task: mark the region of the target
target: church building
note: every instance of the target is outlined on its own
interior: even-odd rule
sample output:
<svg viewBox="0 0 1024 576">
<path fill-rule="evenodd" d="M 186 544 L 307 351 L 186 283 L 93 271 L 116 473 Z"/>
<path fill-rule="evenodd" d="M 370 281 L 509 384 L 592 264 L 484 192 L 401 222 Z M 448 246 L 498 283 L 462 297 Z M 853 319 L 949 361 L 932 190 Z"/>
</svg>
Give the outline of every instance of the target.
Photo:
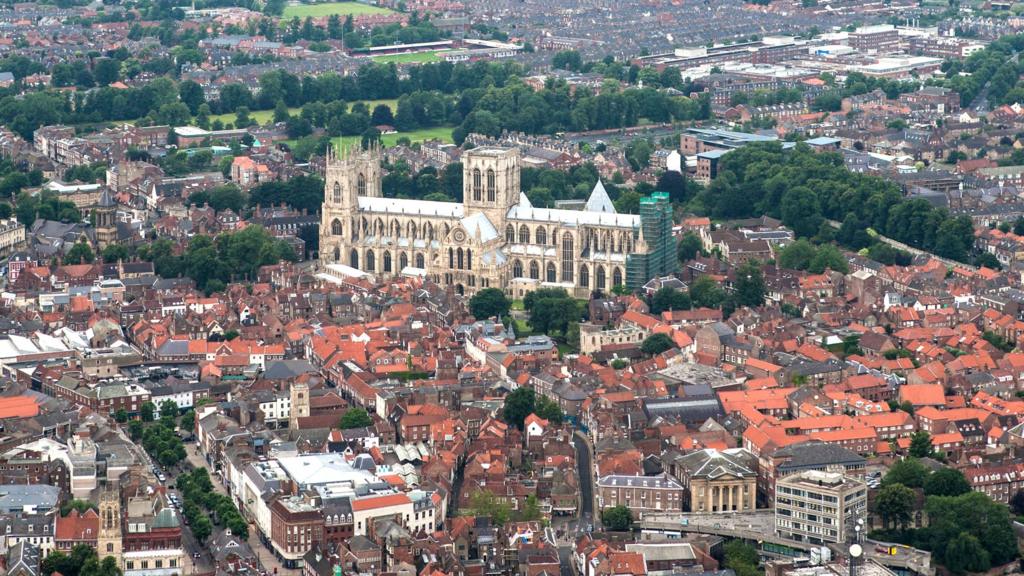
<svg viewBox="0 0 1024 576">
<path fill-rule="evenodd" d="M 562 287 L 575 297 L 586 298 L 595 290 L 607 291 L 619 284 L 635 290 L 652 277 L 670 273 L 678 267 L 672 234 L 672 208 L 666 193 L 655 193 L 641 201 L 640 215 L 618 214 L 602 184 L 598 181 L 583 210 L 535 208 L 520 190 L 520 155 L 517 149 L 482 147 L 463 152 L 463 198 L 462 203 L 386 198 L 381 193 L 382 170 L 380 149 L 350 150 L 328 157 L 320 234 L 320 260 L 323 265 L 347 266 L 382 278 L 401 274 L 427 276 L 438 284 L 454 286 L 459 293 L 469 294 L 486 287 L 502 288 L 510 297 L 519 298 L 538 287 Z"/>
</svg>

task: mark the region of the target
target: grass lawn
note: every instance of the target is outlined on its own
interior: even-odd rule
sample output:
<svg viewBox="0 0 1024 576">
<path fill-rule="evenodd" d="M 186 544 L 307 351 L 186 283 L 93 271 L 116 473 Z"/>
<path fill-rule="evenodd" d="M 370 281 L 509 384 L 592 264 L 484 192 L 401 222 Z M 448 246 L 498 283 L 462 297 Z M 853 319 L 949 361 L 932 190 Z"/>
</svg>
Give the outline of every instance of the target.
<svg viewBox="0 0 1024 576">
<path fill-rule="evenodd" d="M 532 329 L 526 321 L 522 320 L 514 319 L 514 328 L 517 338 L 523 338 L 532 334 Z"/>
<path fill-rule="evenodd" d="M 319 18 L 336 14 L 341 16 L 373 14 L 388 14 L 393 12 L 388 9 L 356 2 L 323 2 L 325 3 L 305 4 L 298 3 L 287 5 L 283 11 L 282 20 L 286 20 L 296 17 L 303 19 L 307 17 Z"/>
<path fill-rule="evenodd" d="M 259 110 L 250 112 L 249 116 L 261 125 L 272 121 L 274 110 Z M 377 105 L 384 104 L 388 105 L 392 110 L 392 112 L 397 112 L 397 99 L 383 99 L 381 100 L 371 100 L 363 101 L 371 112 Z M 209 117 L 210 123 L 218 119 L 223 123 L 234 123 L 236 119 L 236 114 L 232 113 L 224 113 L 226 114 L 212 115 Z M 289 108 L 289 114 L 294 115 L 301 114 L 301 108 Z M 347 103 L 349 111 L 356 102 Z"/>
<path fill-rule="evenodd" d="M 452 128 L 448 127 L 441 127 L 439 128 L 431 128 L 406 132 L 401 132 L 393 134 L 386 134 L 382 136 L 382 141 L 385 146 L 394 146 L 399 138 L 405 137 L 409 138 L 411 142 L 420 142 L 433 139 L 438 139 L 448 143 L 452 143 Z M 361 136 L 343 136 L 334 138 L 333 137 L 332 142 L 336 147 L 358 145 L 361 141 Z"/>
<path fill-rule="evenodd" d="M 249 116 L 261 125 L 271 121 L 273 117 L 274 110 L 258 110 L 256 111 L 250 111 Z M 237 115 L 233 113 L 224 113 L 226 114 L 210 115 L 209 119 L 211 123 L 215 120 L 219 120 L 225 124 L 229 123 L 234 124 Z M 289 114 L 297 114 L 301 113 L 301 108 L 289 108 Z"/>
<path fill-rule="evenodd" d="M 392 54 L 371 57 L 373 61 L 379 63 L 426 63 L 439 62 L 442 54 L 447 51 L 429 51 L 423 52 Z"/>
</svg>

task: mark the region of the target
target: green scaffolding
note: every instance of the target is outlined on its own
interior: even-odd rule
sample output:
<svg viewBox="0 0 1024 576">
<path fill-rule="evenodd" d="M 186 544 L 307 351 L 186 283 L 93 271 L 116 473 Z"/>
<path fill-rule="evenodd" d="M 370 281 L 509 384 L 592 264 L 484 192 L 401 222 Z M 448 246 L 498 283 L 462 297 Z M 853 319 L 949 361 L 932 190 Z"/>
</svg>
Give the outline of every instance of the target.
<svg viewBox="0 0 1024 576">
<path fill-rule="evenodd" d="M 641 231 L 647 246 L 647 252 L 628 254 L 626 266 L 626 284 L 629 289 L 635 290 L 641 287 L 652 278 L 668 275 L 676 271 L 678 267 L 675 244 L 672 234 L 673 220 L 673 212 L 669 194 L 665 192 L 656 192 L 640 200 L 640 229 L 634 231 L 634 240 L 639 239 Z"/>
</svg>

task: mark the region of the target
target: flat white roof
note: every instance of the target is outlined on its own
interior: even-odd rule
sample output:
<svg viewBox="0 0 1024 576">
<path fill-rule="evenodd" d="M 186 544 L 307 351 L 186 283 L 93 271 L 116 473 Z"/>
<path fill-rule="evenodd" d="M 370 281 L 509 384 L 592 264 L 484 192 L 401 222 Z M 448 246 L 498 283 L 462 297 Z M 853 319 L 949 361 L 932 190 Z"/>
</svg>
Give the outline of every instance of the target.
<svg viewBox="0 0 1024 576">
<path fill-rule="evenodd" d="M 371 274 L 343 264 L 326 264 L 325 269 L 329 272 L 328 276 L 335 278 L 341 276 L 353 278 L 363 278 L 370 277 Z"/>
<path fill-rule="evenodd" d="M 44 186 L 49 190 L 61 193 L 84 192 L 94 191 L 100 189 L 102 185 L 94 183 L 86 184 L 68 184 L 55 181 L 51 181 Z"/>
<path fill-rule="evenodd" d="M 191 126 L 181 126 L 173 128 L 176 135 L 189 137 L 190 136 L 205 136 L 209 134 L 209 131 L 197 127 Z"/>
<path fill-rule="evenodd" d="M 339 454 L 310 454 L 300 456 L 279 458 L 278 462 L 292 480 L 301 486 L 346 483 L 354 485 L 368 483 L 375 481 L 376 477 L 368 471 L 355 469 Z"/>
</svg>

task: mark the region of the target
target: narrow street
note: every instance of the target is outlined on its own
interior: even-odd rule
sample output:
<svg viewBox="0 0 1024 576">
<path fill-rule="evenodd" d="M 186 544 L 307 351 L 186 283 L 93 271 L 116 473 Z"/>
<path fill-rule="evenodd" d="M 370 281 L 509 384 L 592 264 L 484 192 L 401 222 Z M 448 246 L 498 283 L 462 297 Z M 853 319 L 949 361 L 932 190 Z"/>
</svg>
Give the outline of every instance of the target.
<svg viewBox="0 0 1024 576">
<path fill-rule="evenodd" d="M 572 440 L 575 450 L 579 483 L 580 503 L 577 516 L 560 521 L 554 521 L 548 538 L 558 548 L 561 576 L 573 576 L 575 572 L 573 565 L 573 551 L 575 542 L 578 537 L 593 530 L 594 515 L 594 484 L 592 456 L 589 440 L 585 435 L 577 431 L 574 435 Z"/>
<path fill-rule="evenodd" d="M 577 430 L 574 435 L 574 439 L 580 487 L 581 510 L 581 522 L 586 521 L 587 525 L 580 527 L 592 529 L 591 524 L 594 520 L 594 470 L 592 462 L 592 452 L 589 438 Z"/>
</svg>

